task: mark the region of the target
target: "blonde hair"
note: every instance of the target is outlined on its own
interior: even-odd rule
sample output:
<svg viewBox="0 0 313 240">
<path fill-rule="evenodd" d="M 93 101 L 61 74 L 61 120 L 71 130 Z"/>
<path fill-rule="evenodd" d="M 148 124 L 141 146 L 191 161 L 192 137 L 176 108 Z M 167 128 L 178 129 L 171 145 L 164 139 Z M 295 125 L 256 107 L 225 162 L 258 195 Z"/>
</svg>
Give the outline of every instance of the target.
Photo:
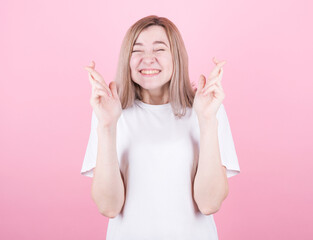
<svg viewBox="0 0 313 240">
<path fill-rule="evenodd" d="M 131 79 L 130 68 L 129 64 L 132 52 L 133 46 L 139 35 L 143 30 L 153 25 L 162 26 L 166 32 L 170 45 L 173 62 L 173 73 L 169 85 L 169 99 L 174 115 L 180 118 L 186 114 L 186 107 L 192 107 L 195 94 L 194 85 L 192 86 L 190 82 L 188 68 L 188 55 L 183 40 L 179 31 L 175 25 L 168 19 L 164 17 L 159 17 L 155 15 L 151 15 L 141 19 L 136 22 L 127 30 L 121 46 L 115 81 L 117 85 L 117 90 L 121 104 L 123 109 L 127 108 L 133 105 L 135 99 L 142 100 L 141 91 L 141 87 Z"/>
</svg>

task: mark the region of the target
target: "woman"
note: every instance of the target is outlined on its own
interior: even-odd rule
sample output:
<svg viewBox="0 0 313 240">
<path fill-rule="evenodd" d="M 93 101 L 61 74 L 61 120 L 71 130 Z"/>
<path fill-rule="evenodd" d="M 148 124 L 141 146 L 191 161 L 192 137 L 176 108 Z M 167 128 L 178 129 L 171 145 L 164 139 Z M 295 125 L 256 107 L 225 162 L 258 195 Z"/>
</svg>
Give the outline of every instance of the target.
<svg viewBox="0 0 313 240">
<path fill-rule="evenodd" d="M 226 113 L 222 102 L 225 96 L 221 84 L 224 62 L 217 62 L 214 58 L 215 67 L 207 79 L 201 74 L 197 89 L 193 90 L 188 76 L 188 58 L 182 38 L 176 26 L 166 18 L 153 15 L 141 19 L 131 26 L 125 35 L 121 48 L 116 78 L 108 87 L 103 78 L 95 69 L 95 62 L 85 68 L 89 74 L 89 79 L 92 86 L 92 94 L 90 102 L 93 109 L 90 136 L 81 172 L 85 176 L 93 177 L 92 188 L 92 197 L 101 214 L 110 218 L 107 233 L 107 240 L 174 239 L 186 240 L 219 239 L 212 214 L 217 212 L 228 193 L 228 185 L 227 178 L 238 174 L 240 170 Z"/>
</svg>

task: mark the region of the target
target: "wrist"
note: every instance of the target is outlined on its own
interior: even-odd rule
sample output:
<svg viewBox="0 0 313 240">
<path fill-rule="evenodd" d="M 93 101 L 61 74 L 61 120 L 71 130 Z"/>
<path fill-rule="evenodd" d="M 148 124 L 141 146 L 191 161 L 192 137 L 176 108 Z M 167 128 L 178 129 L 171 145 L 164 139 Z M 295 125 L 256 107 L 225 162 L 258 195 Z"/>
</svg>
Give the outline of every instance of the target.
<svg viewBox="0 0 313 240">
<path fill-rule="evenodd" d="M 218 121 L 215 115 L 214 117 L 206 118 L 198 118 L 199 125 L 200 129 L 206 130 L 204 129 L 210 129 L 214 128 L 218 126 Z"/>
<path fill-rule="evenodd" d="M 115 131 L 116 129 L 116 124 L 114 124 L 106 125 L 98 123 L 97 130 L 98 133 L 111 133 Z"/>
</svg>

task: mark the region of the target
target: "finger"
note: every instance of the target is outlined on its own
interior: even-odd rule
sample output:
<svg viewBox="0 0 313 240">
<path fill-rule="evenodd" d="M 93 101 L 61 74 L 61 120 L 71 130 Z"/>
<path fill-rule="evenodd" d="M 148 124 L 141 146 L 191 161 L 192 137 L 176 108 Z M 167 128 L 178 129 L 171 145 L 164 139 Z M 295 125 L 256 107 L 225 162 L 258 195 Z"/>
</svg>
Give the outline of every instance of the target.
<svg viewBox="0 0 313 240">
<path fill-rule="evenodd" d="M 100 97 L 104 97 L 105 100 L 108 100 L 110 98 L 107 93 L 107 92 L 101 89 L 97 89 L 97 87 L 92 93 L 91 99 L 93 99 L 93 101 L 99 101 L 100 99 Z"/>
<path fill-rule="evenodd" d="M 214 55 L 213 59 L 212 59 L 215 64 L 219 64 L 217 63 L 221 62 L 223 61 L 218 61 L 216 57 Z"/>
<path fill-rule="evenodd" d="M 90 74 L 92 79 L 96 81 L 101 83 L 107 90 L 109 93 L 110 91 L 110 90 L 106 83 L 103 79 L 101 75 L 95 70 L 89 67 L 85 67 L 85 68 L 89 73 Z M 95 77 L 96 76 L 98 77 Z"/>
<path fill-rule="evenodd" d="M 206 88 L 216 83 L 221 81 L 223 70 L 221 67 L 221 71 L 220 69 L 219 74 L 213 77 L 207 81 L 205 88 Z M 204 91 L 204 90 L 205 89 L 201 90 Z"/>
<path fill-rule="evenodd" d="M 214 67 L 209 76 L 209 78 L 211 78 L 217 75 L 218 75 L 219 72 L 221 68 L 225 65 L 226 61 L 222 61 L 224 62 L 220 62 Z"/>
<path fill-rule="evenodd" d="M 206 81 L 205 76 L 201 74 L 199 78 L 197 90 L 197 93 L 199 90 L 199 92 L 204 88 Z"/>
<path fill-rule="evenodd" d="M 221 83 L 223 75 L 223 68 L 221 68 L 218 79 L 220 80 L 217 81 L 217 85 L 220 87 L 222 87 Z"/>
<path fill-rule="evenodd" d="M 112 97 L 112 94 L 110 89 L 105 88 L 105 86 L 97 81 L 93 79 L 92 82 L 93 80 L 94 86 L 96 89 L 100 89 L 106 92 L 107 92 L 108 96 Z"/>
<path fill-rule="evenodd" d="M 92 91 L 93 91 L 97 88 L 103 89 L 103 90 L 107 91 L 110 96 L 110 94 L 109 89 L 108 91 L 105 87 L 105 86 L 96 80 L 92 78 L 91 74 L 89 74 L 89 79 L 91 83 L 92 87 Z"/>
<path fill-rule="evenodd" d="M 95 69 L 95 62 L 93 60 L 88 64 L 90 65 L 86 66 L 84 66 L 85 71 L 86 69 L 86 67 L 89 67 Z"/>
<path fill-rule="evenodd" d="M 101 89 L 96 89 L 95 91 L 95 95 L 101 96 L 106 98 L 106 99 L 110 98 L 110 97 L 106 91 Z"/>
<path fill-rule="evenodd" d="M 215 64 L 218 64 L 220 62 L 224 62 L 222 61 L 216 60 L 218 59 L 214 56 L 212 59 Z M 224 61 L 225 61 L 225 60 L 224 59 Z"/>
<path fill-rule="evenodd" d="M 87 67 L 89 67 L 95 69 L 95 62 L 92 60 Z"/>
<path fill-rule="evenodd" d="M 212 92 L 217 91 L 218 90 L 218 86 L 217 85 L 213 85 L 209 87 L 203 94 L 203 96 L 205 96 Z"/>
<path fill-rule="evenodd" d="M 93 80 L 94 82 L 94 86 L 99 89 L 101 89 L 105 91 L 107 91 L 107 89 L 100 83 L 95 80 Z"/>
<path fill-rule="evenodd" d="M 88 73 L 90 82 L 92 86 L 92 91 L 93 91 L 97 88 L 103 89 L 109 93 L 107 94 L 111 96 L 111 94 L 110 90 L 106 89 L 105 86 L 93 78 L 90 73 Z"/>
<path fill-rule="evenodd" d="M 215 78 L 211 79 L 209 83 L 203 88 L 201 92 L 203 93 L 204 92 L 210 87 L 213 85 L 218 83 L 219 81 L 219 77 L 213 77 Z"/>
<path fill-rule="evenodd" d="M 89 79 L 92 85 L 100 86 L 105 89 L 106 89 L 106 86 L 92 77 L 92 76 L 89 72 Z"/>
<path fill-rule="evenodd" d="M 88 73 L 88 75 L 89 81 L 92 86 L 94 85 L 93 82 L 94 84 L 94 79 L 92 77 L 90 73 Z"/>
<path fill-rule="evenodd" d="M 109 89 L 110 87 L 112 94 L 113 92 L 113 97 L 117 99 L 118 99 L 118 95 L 116 82 L 114 81 L 112 81 L 109 85 Z"/>
<path fill-rule="evenodd" d="M 88 77 L 90 84 L 93 84 L 92 78 L 90 73 L 88 71 Z"/>
<path fill-rule="evenodd" d="M 221 85 L 221 83 L 223 75 L 223 68 L 221 68 L 218 75 L 213 78 L 214 79 L 218 78 L 217 79 L 216 81 L 214 81 L 217 85 Z M 209 84 L 210 85 L 211 85 L 210 81 Z"/>
<path fill-rule="evenodd" d="M 211 93 L 215 95 L 213 96 L 221 99 L 224 99 L 225 98 L 225 94 L 222 88 L 221 88 L 216 85 L 212 86 L 211 86 L 210 90 L 209 88 L 207 92 L 202 95 L 205 96 L 206 96 L 210 94 Z"/>
<path fill-rule="evenodd" d="M 218 75 L 219 72 L 221 68 L 225 65 L 226 61 L 220 61 L 222 62 L 218 62 L 211 72 L 209 76 L 209 78 L 211 78 L 217 75 Z"/>
<path fill-rule="evenodd" d="M 89 66 L 86 66 L 85 69 L 91 74 L 93 78 L 104 84 L 106 84 L 103 78 L 99 72 L 98 72 L 93 68 Z"/>
<path fill-rule="evenodd" d="M 94 79 L 92 78 L 90 73 L 88 73 L 88 75 L 89 81 L 92 87 L 92 91 L 96 90 L 95 89 Z"/>
<path fill-rule="evenodd" d="M 223 74 L 223 68 L 221 68 L 220 71 L 220 80 L 222 80 Z"/>
<path fill-rule="evenodd" d="M 213 59 L 212 59 L 215 64 L 219 63 L 218 62 L 215 56 L 214 55 Z"/>
<path fill-rule="evenodd" d="M 109 89 L 108 85 L 104 82 L 106 81 L 99 81 L 96 79 L 92 77 L 92 74 L 91 76 L 93 80 L 94 81 L 101 84 L 111 95 L 110 87 Z"/>
<path fill-rule="evenodd" d="M 93 77 L 91 73 L 88 72 L 88 74 L 90 82 L 92 85 L 96 82 L 103 85 L 105 88 L 105 85 L 104 85 Z"/>
<path fill-rule="evenodd" d="M 91 65 L 91 68 L 95 69 L 95 63 L 92 59 L 91 63 L 90 67 Z"/>
</svg>

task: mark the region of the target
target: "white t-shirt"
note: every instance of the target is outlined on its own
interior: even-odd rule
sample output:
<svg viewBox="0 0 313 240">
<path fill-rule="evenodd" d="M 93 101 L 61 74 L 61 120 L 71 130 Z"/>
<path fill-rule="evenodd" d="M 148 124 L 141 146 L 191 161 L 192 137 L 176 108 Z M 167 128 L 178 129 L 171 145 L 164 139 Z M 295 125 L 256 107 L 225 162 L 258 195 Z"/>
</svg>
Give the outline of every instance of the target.
<svg viewBox="0 0 313 240">
<path fill-rule="evenodd" d="M 218 235 L 213 215 L 202 215 L 192 197 L 192 186 L 199 155 L 199 145 L 200 131 L 197 116 L 193 108 L 188 108 L 185 116 L 180 119 L 176 118 L 172 111 L 170 103 L 159 105 L 153 105 L 145 103 L 139 100 L 135 100 L 135 104 L 131 107 L 124 109 L 117 123 L 116 138 L 118 162 L 123 175 L 126 192 L 124 207 L 118 216 L 109 219 L 106 240 L 171 240 L 175 239 L 184 240 L 218 240 Z M 228 119 L 222 103 L 216 115 L 218 120 L 218 136 L 222 165 L 226 166 L 228 178 L 238 174 L 240 170 Z M 98 121 L 94 112 L 92 114 L 91 131 L 81 171 L 82 175 L 93 177 L 93 169 L 96 165 L 97 149 L 97 127 Z"/>
</svg>

